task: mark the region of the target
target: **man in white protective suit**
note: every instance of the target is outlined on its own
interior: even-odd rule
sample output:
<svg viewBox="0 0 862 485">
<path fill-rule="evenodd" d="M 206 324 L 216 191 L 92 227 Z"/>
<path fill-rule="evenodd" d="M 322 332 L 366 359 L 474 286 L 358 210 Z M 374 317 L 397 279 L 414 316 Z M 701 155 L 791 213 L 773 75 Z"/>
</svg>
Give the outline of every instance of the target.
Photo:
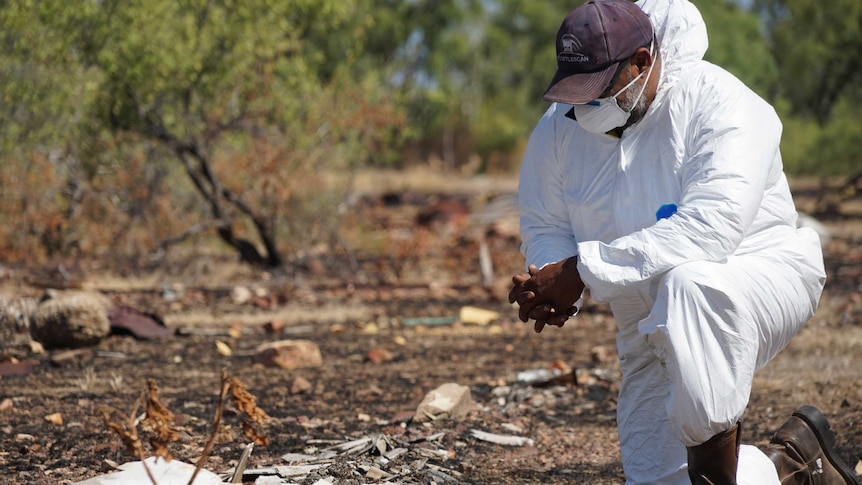
<svg viewBox="0 0 862 485">
<path fill-rule="evenodd" d="M 702 59 L 708 45 L 705 25 L 697 9 L 686 0 L 593 0 L 570 12 L 556 35 L 557 71 L 543 99 L 553 102 L 532 133 L 523 161 L 519 188 L 522 246 L 529 270 L 514 277 L 509 299 L 520 304 L 519 317 L 540 332 L 545 325 L 559 326 L 576 313 L 586 287 L 594 300 L 609 303 L 618 327 L 617 342 L 622 376 L 617 419 L 626 484 L 783 484 L 859 485 L 858 477 L 833 451 L 835 437 L 822 413 L 813 406 L 801 406 L 778 431 L 766 449 L 740 444 L 740 420 L 747 405 L 754 373 L 782 350 L 816 310 L 825 279 L 821 247 L 815 231 L 795 228 L 797 215 L 778 152 L 782 126 L 773 108 L 729 73 Z"/>
</svg>

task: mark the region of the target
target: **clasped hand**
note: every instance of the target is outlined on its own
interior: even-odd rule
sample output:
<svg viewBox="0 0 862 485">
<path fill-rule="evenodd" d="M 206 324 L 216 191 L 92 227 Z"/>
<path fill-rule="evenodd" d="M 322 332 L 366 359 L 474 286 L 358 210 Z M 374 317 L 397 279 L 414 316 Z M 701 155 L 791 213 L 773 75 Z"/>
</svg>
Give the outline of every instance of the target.
<svg viewBox="0 0 862 485">
<path fill-rule="evenodd" d="M 527 272 L 513 276 L 513 287 L 509 294 L 509 303 L 519 303 L 519 317 L 521 321 L 527 322 L 531 319 L 535 320 L 534 329 L 537 333 L 541 332 L 545 325 L 563 326 L 568 319 L 579 310 L 572 305 L 579 299 L 585 287 L 577 269 L 577 257 L 572 257 L 557 263 L 551 263 L 539 269 L 534 265 L 530 265 Z"/>
</svg>

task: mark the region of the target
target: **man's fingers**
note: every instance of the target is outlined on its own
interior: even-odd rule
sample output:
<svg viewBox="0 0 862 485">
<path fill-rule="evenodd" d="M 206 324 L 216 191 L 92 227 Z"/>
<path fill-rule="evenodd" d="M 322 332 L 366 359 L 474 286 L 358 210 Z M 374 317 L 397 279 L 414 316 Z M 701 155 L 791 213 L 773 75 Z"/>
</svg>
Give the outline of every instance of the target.
<svg viewBox="0 0 862 485">
<path fill-rule="evenodd" d="M 516 295 L 515 301 L 521 306 L 525 305 L 531 301 L 535 300 L 536 294 L 532 291 L 522 291 Z"/>
<path fill-rule="evenodd" d="M 529 318 L 539 321 L 547 321 L 549 317 L 553 315 L 553 310 L 550 304 L 544 303 L 546 304 L 542 304 L 534 306 L 528 313 Z"/>
<path fill-rule="evenodd" d="M 558 327 L 562 327 L 566 322 L 570 318 L 568 314 L 557 314 L 550 317 L 546 323 L 546 325 L 550 325 Z"/>
<path fill-rule="evenodd" d="M 527 281 L 531 278 L 531 274 L 529 273 L 519 273 L 512 277 L 513 284 L 518 285 L 522 284 Z"/>
<path fill-rule="evenodd" d="M 535 306 L 531 311 L 528 312 L 528 318 L 535 320 L 534 329 L 537 333 L 541 332 L 544 326 L 553 312 L 552 308 L 548 303 Z"/>
<path fill-rule="evenodd" d="M 544 325 L 544 323 L 537 321 L 534 324 L 534 329 L 535 333 L 541 333 L 543 329 Z"/>
<path fill-rule="evenodd" d="M 535 265 L 531 264 L 528 268 L 528 274 L 531 276 L 535 276 L 540 271 L 538 267 Z"/>
<path fill-rule="evenodd" d="M 522 274 L 515 275 L 512 279 L 514 287 L 510 291 L 508 297 L 510 304 L 515 302 L 518 294 L 524 291 L 524 287 L 523 284 L 528 281 L 532 277 L 527 273 L 520 273 Z"/>
<path fill-rule="evenodd" d="M 554 311 L 545 324 L 560 327 L 564 326 L 565 323 L 579 312 L 579 308 L 573 306 L 566 309 L 565 312 L 557 313 L 559 312 Z"/>
<path fill-rule="evenodd" d="M 517 300 L 520 306 L 519 311 L 519 319 L 523 322 L 528 322 L 530 318 L 530 314 L 539 303 L 535 301 L 535 295 L 531 292 L 524 292 L 518 295 Z"/>
</svg>

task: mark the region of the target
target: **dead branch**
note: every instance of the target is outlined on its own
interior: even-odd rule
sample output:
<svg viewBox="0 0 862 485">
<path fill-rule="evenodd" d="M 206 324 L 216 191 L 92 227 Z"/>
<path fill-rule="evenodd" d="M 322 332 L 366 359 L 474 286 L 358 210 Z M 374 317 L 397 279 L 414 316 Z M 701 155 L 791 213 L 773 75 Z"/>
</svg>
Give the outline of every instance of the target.
<svg viewBox="0 0 862 485">
<path fill-rule="evenodd" d="M 192 485 L 196 477 L 206 461 L 214 446 L 220 427 L 225 399 L 230 389 L 230 377 L 226 370 L 222 370 L 222 384 L 213 421 L 213 428 L 210 437 L 206 443 L 200 457 L 195 465 L 195 469 L 187 485 Z"/>
<path fill-rule="evenodd" d="M 99 410 L 108 429 L 118 436 L 123 443 L 127 451 L 138 457 L 149 479 L 153 485 L 158 485 L 151 471 L 145 461 L 144 448 L 136 427 L 135 417 L 141 404 L 140 396 L 135 402 L 132 412 L 128 415 L 126 415 L 117 409 L 109 406 L 99 406 Z M 111 419 L 112 414 L 121 418 L 118 422 Z"/>
<path fill-rule="evenodd" d="M 200 223 L 193 226 L 187 230 L 179 234 L 167 238 L 159 242 L 158 247 L 158 252 L 162 252 L 172 245 L 180 243 L 194 236 L 220 226 L 222 222 L 209 222 L 207 223 Z"/>
</svg>

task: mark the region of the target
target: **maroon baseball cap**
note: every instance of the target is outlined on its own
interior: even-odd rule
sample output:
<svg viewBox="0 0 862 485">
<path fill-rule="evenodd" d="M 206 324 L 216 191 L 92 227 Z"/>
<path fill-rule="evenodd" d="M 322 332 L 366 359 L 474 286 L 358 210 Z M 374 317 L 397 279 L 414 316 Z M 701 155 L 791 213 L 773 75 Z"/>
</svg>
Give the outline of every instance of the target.
<svg viewBox="0 0 862 485">
<path fill-rule="evenodd" d="M 653 38 L 653 28 L 647 15 L 636 5 L 628 0 L 591 0 L 568 14 L 557 33 L 556 46 L 558 70 L 543 96 L 543 100 L 572 104 L 584 104 L 597 98 L 609 87 L 619 62 L 629 58 L 641 47 L 648 45 Z"/>
</svg>

